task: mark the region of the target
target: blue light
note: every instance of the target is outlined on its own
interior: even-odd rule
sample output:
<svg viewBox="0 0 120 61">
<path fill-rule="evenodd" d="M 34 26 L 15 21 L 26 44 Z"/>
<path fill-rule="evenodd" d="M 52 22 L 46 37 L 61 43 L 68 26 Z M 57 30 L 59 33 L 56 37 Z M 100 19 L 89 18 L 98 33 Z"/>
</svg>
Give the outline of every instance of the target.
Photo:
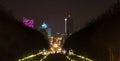
<svg viewBox="0 0 120 61">
<path fill-rule="evenodd" d="M 47 24 L 45 24 L 45 21 L 42 25 L 42 29 L 46 29 L 47 28 Z"/>
</svg>

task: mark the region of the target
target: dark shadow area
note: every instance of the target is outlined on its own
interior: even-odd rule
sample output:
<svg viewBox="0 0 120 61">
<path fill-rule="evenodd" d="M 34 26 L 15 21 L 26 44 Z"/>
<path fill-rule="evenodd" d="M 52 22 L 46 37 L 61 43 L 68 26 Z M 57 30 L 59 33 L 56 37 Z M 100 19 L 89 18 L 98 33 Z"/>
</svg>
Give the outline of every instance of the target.
<svg viewBox="0 0 120 61">
<path fill-rule="evenodd" d="M 118 57 L 120 56 L 120 3 L 115 4 L 112 8 L 111 8 L 97 18 L 92 21 L 94 22 L 92 22 L 86 26 L 86 27 L 82 29 L 77 32 L 76 32 L 66 40 L 66 42 L 64 46 L 64 48 L 71 49 L 75 50 L 77 54 L 78 53 L 81 54 L 85 56 L 87 56 L 96 61 L 108 61 L 112 60 L 114 61 L 118 61 Z M 112 57 L 114 58 L 111 58 Z"/>
<path fill-rule="evenodd" d="M 18 21 L 12 14 L 12 13 L 6 10 L 5 9 L 4 7 L 0 5 L 0 61 L 17 61 L 16 58 L 17 60 L 19 56 L 19 58 L 25 54 L 32 54 L 30 53 L 26 53 L 28 52 L 32 52 L 32 53 L 37 51 L 37 53 L 39 49 L 48 48 L 48 42 L 41 33 L 33 29 L 26 27 L 20 22 L 18 22 Z"/>
<path fill-rule="evenodd" d="M 66 57 L 65 55 L 59 54 L 52 54 L 48 56 L 48 58 L 43 61 L 69 61 Z"/>
</svg>

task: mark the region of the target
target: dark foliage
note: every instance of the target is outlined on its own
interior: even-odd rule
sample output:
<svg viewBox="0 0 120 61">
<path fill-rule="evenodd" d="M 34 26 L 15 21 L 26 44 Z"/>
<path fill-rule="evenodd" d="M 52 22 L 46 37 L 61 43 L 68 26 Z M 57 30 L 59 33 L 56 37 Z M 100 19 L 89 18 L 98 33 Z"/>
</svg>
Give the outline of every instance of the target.
<svg viewBox="0 0 120 61">
<path fill-rule="evenodd" d="M 109 59 L 110 54 L 109 49 L 112 49 L 112 52 L 114 55 L 114 61 L 116 61 L 115 59 L 117 59 L 117 56 L 120 55 L 118 51 L 120 50 L 120 40 L 119 42 L 120 38 L 120 4 L 115 4 L 113 7 L 108 10 L 103 14 L 96 19 L 95 18 L 94 22 L 91 23 L 84 28 L 77 32 L 76 32 L 66 40 L 66 42 L 64 46 L 64 48 L 70 48 L 74 50 L 78 53 L 82 54 L 86 56 L 88 56 L 96 60 L 97 61 L 108 61 Z"/>
<path fill-rule="evenodd" d="M 22 23 L 18 22 L 18 20 L 10 13 L 12 12 L 6 11 L 5 11 L 4 7 L 0 6 L 0 61 L 15 61 L 19 58 L 25 54 L 30 54 L 31 51 L 32 53 L 38 51 L 39 49 L 48 48 L 48 42 L 41 33 L 35 30 L 24 26 Z"/>
</svg>

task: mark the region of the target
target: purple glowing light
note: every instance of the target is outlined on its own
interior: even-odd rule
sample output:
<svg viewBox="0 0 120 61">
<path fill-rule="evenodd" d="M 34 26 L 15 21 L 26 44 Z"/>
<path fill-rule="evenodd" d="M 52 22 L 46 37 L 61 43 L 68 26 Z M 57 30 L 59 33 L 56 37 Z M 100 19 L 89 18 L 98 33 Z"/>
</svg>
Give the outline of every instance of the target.
<svg viewBox="0 0 120 61">
<path fill-rule="evenodd" d="M 23 23 L 26 27 L 27 26 L 31 28 L 34 28 L 34 20 L 33 20 L 23 17 Z"/>
</svg>

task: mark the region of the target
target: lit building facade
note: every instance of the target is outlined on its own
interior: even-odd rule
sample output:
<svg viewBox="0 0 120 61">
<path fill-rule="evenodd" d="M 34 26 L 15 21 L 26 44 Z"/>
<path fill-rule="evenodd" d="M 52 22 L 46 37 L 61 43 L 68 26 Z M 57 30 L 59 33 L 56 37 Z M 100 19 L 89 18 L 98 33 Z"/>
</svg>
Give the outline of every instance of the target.
<svg viewBox="0 0 120 61">
<path fill-rule="evenodd" d="M 51 37 L 51 30 L 45 22 L 44 21 L 40 28 L 40 32 L 44 35 L 47 40 L 50 35 Z"/>
<path fill-rule="evenodd" d="M 23 21 L 22 21 L 25 26 L 32 28 L 34 28 L 34 20 L 23 17 Z"/>
</svg>

